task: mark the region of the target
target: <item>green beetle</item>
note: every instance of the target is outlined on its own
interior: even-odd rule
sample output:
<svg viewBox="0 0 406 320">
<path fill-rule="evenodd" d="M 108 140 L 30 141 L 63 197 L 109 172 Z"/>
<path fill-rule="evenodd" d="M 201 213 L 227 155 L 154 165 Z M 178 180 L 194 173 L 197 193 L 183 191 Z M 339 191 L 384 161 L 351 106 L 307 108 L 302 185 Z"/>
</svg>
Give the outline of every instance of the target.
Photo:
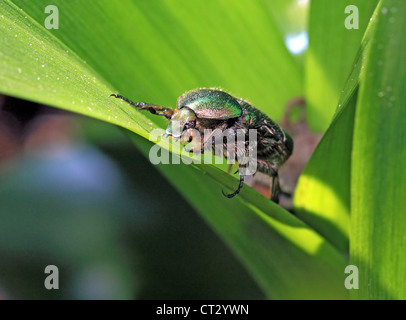
<svg viewBox="0 0 406 320">
<path fill-rule="evenodd" d="M 257 141 L 256 148 L 256 159 L 257 170 L 268 175 L 272 178 L 272 186 L 271 201 L 279 202 L 280 187 L 279 182 L 278 169 L 289 157 L 293 151 L 293 141 L 290 135 L 266 115 L 243 100 L 235 98 L 224 91 L 213 89 L 197 89 L 184 93 L 178 100 L 176 109 L 161 106 L 142 102 L 133 102 L 118 94 L 109 95 L 123 100 L 141 110 L 147 110 L 153 114 L 166 117 L 169 121 L 166 134 L 175 138 L 180 138 L 182 142 L 190 142 L 193 138 L 193 130 L 198 130 L 202 135 L 206 129 L 237 132 L 237 128 L 244 131 L 247 137 L 250 129 L 255 129 Z M 240 173 L 240 182 L 236 191 L 230 194 L 222 193 L 230 199 L 239 193 L 243 185 L 244 175 Z M 246 144 L 240 145 L 236 143 L 235 148 L 245 154 L 249 151 Z M 201 140 L 201 152 L 204 152 L 206 140 Z M 225 157 L 228 153 L 224 152 Z"/>
</svg>

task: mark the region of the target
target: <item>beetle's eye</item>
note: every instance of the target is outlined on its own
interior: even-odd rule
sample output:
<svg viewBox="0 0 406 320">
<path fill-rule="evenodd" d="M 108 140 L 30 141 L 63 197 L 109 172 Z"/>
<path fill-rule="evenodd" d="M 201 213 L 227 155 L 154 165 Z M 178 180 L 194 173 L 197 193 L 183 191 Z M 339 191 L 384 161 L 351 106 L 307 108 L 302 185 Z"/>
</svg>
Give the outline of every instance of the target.
<svg viewBox="0 0 406 320">
<path fill-rule="evenodd" d="M 196 124 L 196 120 L 192 120 L 190 121 L 185 124 L 185 128 L 187 129 L 192 128 L 194 128 Z"/>
</svg>

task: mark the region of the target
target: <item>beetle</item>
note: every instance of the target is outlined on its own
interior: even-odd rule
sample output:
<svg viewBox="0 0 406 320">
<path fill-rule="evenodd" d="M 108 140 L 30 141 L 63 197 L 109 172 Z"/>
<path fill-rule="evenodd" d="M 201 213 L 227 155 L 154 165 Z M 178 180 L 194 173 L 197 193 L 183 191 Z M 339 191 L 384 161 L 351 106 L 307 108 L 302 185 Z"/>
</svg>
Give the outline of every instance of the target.
<svg viewBox="0 0 406 320">
<path fill-rule="evenodd" d="M 193 129 L 203 134 L 205 129 L 220 129 L 221 132 L 227 131 L 235 132 L 239 129 L 246 133 L 247 138 L 250 129 L 256 129 L 257 140 L 256 149 L 257 153 L 255 158 L 258 171 L 264 173 L 272 178 L 271 200 L 278 203 L 280 191 L 278 169 L 292 154 L 294 145 L 293 140 L 287 131 L 283 129 L 266 115 L 242 99 L 238 99 L 219 89 L 200 88 L 186 92 L 178 98 L 176 109 L 143 102 L 133 102 L 117 93 L 109 95 L 121 99 L 141 110 L 146 110 L 153 114 L 165 117 L 169 122 L 166 132 L 167 135 L 185 142 L 190 142 L 193 138 Z M 239 165 L 240 179 L 238 188 L 231 194 L 222 193 L 227 197 L 231 198 L 238 194 L 242 188 L 245 176 L 241 172 L 241 165 Z M 235 149 L 243 153 L 248 153 L 248 144 L 238 145 L 236 141 Z M 206 140 L 202 136 L 201 147 L 201 152 L 204 152 Z M 227 157 L 227 152 L 223 154 Z"/>
</svg>

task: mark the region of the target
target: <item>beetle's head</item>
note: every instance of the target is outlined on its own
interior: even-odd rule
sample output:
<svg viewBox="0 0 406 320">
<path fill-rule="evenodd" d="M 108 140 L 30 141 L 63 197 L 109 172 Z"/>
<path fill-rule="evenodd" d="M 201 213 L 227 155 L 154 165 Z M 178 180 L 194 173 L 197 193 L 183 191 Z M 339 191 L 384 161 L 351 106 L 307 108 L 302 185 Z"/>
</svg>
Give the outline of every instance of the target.
<svg viewBox="0 0 406 320">
<path fill-rule="evenodd" d="M 175 138 L 179 138 L 185 129 L 194 128 L 194 127 L 196 123 L 196 116 L 194 112 L 190 109 L 186 107 L 183 107 L 174 113 L 172 117 L 166 130 L 166 134 Z"/>
</svg>

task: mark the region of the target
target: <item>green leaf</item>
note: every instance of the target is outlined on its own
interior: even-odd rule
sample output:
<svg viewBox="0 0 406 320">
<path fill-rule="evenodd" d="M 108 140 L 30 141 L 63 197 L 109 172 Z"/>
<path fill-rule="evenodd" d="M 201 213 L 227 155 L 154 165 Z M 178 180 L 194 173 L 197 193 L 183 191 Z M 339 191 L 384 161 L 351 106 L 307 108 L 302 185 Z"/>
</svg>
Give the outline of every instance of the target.
<svg viewBox="0 0 406 320">
<path fill-rule="evenodd" d="M 152 123 L 142 114 L 115 101 L 107 96 L 114 91 L 113 86 L 108 83 L 82 59 L 63 43 L 49 33 L 46 29 L 35 22 L 30 17 L 11 2 L 6 1 L 0 3 L 1 14 L 0 35 L 0 89 L 2 93 L 31 100 L 76 112 L 123 126 L 146 137 L 148 131 L 152 130 Z"/>
<path fill-rule="evenodd" d="M 234 178 L 209 165 L 202 165 L 194 166 L 181 164 L 179 165 L 158 165 L 160 170 L 179 191 L 184 193 L 186 200 L 200 212 L 204 218 L 233 250 L 270 298 L 279 299 L 347 299 L 348 292 L 343 285 L 343 272 L 347 262 L 326 240 L 294 216 L 248 187 L 244 187 L 239 195 L 231 200 L 221 196 L 221 190 L 231 190 L 235 189 L 237 182 Z M 151 143 L 133 135 L 136 145 L 147 155 L 151 147 Z"/>
<path fill-rule="evenodd" d="M 406 299 L 406 286 L 403 280 L 406 276 L 406 258 L 404 254 L 404 246 L 406 242 L 406 217 L 404 213 L 406 205 L 406 161 L 406 128 L 405 124 L 406 112 L 404 105 L 406 94 L 404 88 L 406 81 L 406 62 L 404 58 L 406 47 L 405 31 L 406 27 L 406 5 L 405 1 L 382 0 L 377 12 L 376 27 L 373 34 L 370 48 L 364 58 L 365 73 L 361 81 L 354 129 L 352 178 L 351 227 L 351 263 L 359 267 L 359 290 L 355 290 L 353 298 L 370 299 Z"/>
<path fill-rule="evenodd" d="M 317 230 L 337 248 L 341 252 L 348 257 L 349 247 L 350 197 L 350 179 L 353 124 L 356 104 L 357 95 L 354 94 L 352 99 L 344 106 L 345 110 L 338 115 L 328 129 L 314 152 L 308 164 L 299 179 L 295 194 L 294 200 L 295 212 L 297 216 Z"/>
<path fill-rule="evenodd" d="M 163 119 L 142 113 L 107 96 L 117 90 L 130 98 L 168 105 L 174 105 L 176 97 L 185 91 L 194 87 L 219 85 L 247 97 L 252 97 L 253 103 L 277 118 L 282 116 L 284 105 L 291 97 L 301 94 L 300 73 L 275 26 L 264 9 L 262 2 L 244 1 L 193 1 L 122 1 L 113 3 L 109 1 L 82 1 L 73 5 L 64 1 L 53 1 L 60 11 L 60 30 L 46 30 L 42 25 L 46 15 L 42 12 L 49 1 L 30 1 L 17 0 L 0 2 L 0 92 L 51 105 L 113 123 L 147 138 L 151 129 L 166 126 Z M 342 271 L 347 261 L 321 236 L 292 215 L 246 186 L 240 197 L 230 200 L 221 196 L 221 189 L 234 189 L 238 180 L 211 166 L 172 165 L 160 167 L 163 172 L 233 249 L 271 298 L 345 298 L 347 293 L 342 284 Z M 134 140 L 146 153 L 152 144 L 138 137 Z"/>
<path fill-rule="evenodd" d="M 352 68 L 346 82 L 341 91 L 339 102 L 333 120 L 313 154 L 299 180 L 296 190 L 294 201 L 297 216 L 320 232 L 325 237 L 341 252 L 348 257 L 349 253 L 349 241 L 351 198 L 351 161 L 354 120 L 358 94 L 359 82 L 365 72 L 363 62 L 364 56 L 369 49 L 372 31 L 376 21 L 372 19 L 364 35 L 362 42 L 355 59 L 351 64 Z"/>
<path fill-rule="evenodd" d="M 285 104 L 293 97 L 302 94 L 302 83 L 298 65 L 287 50 L 276 26 L 270 19 L 263 2 L 245 0 L 237 2 L 229 0 L 207 1 L 162 0 L 158 1 L 123 0 L 118 4 L 107 0 L 95 1 L 76 1 L 76 5 L 60 0 L 51 3 L 59 8 L 60 18 L 60 29 L 47 32 L 57 37 L 81 58 L 87 61 L 95 70 L 124 95 L 134 100 L 145 101 L 174 106 L 177 97 L 186 91 L 200 87 L 221 87 L 236 95 L 249 99 L 255 106 L 267 112 L 276 120 L 282 117 Z M 45 19 L 44 9 L 50 2 L 46 0 L 31 1 L 21 0 L 12 0 L 42 26 Z"/>
<path fill-rule="evenodd" d="M 363 35 L 378 0 L 360 0 L 355 2 L 351 0 L 326 1 L 322 0 L 311 0 L 309 20 L 309 46 L 306 58 L 306 66 L 305 85 L 307 104 L 307 113 L 310 126 L 316 131 L 324 131 L 330 123 L 335 110 L 338 104 L 340 93 L 343 88 L 358 50 L 360 46 Z M 344 24 L 347 18 L 351 18 L 350 14 L 345 14 L 345 8 L 350 5 L 357 6 L 359 15 L 359 29 L 347 29 Z"/>
</svg>

